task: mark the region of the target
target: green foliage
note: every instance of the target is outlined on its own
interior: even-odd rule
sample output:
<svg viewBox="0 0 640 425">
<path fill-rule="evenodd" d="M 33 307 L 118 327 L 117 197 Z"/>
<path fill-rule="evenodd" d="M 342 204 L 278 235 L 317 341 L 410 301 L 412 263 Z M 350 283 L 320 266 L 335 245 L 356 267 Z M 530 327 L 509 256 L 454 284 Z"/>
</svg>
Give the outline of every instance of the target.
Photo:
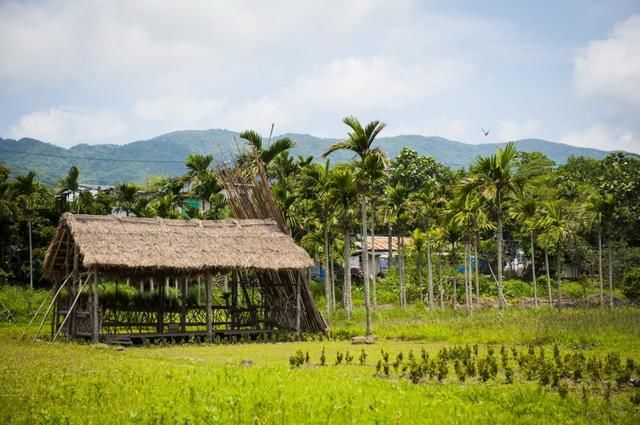
<svg viewBox="0 0 640 425">
<path fill-rule="evenodd" d="M 624 274 L 623 281 L 623 292 L 627 298 L 634 300 L 640 300 L 640 267 L 636 267 L 636 268 L 629 270 Z"/>
</svg>

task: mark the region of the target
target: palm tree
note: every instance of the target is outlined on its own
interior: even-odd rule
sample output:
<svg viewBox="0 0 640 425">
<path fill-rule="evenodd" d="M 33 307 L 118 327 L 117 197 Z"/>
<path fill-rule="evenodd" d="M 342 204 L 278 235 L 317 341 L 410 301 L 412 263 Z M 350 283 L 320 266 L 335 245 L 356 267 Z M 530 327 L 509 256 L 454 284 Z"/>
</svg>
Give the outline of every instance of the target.
<svg viewBox="0 0 640 425">
<path fill-rule="evenodd" d="M 420 301 L 424 302 L 423 288 L 422 277 L 422 260 L 427 238 L 426 234 L 419 229 L 414 229 L 411 233 L 412 242 L 416 252 L 417 262 L 416 266 L 418 274 L 418 281 L 420 297 Z"/>
<path fill-rule="evenodd" d="M 427 262 L 427 277 L 428 305 L 430 310 L 433 310 L 434 295 L 433 272 L 431 253 L 431 247 L 430 232 L 434 216 L 438 206 L 442 203 L 442 199 L 435 193 L 436 185 L 434 181 L 432 184 L 426 185 L 418 192 L 410 194 L 410 208 L 414 213 L 424 230 L 426 239 L 425 241 Z"/>
<path fill-rule="evenodd" d="M 535 232 L 539 229 L 537 228 L 538 220 L 537 214 L 538 210 L 538 205 L 535 199 L 524 194 L 520 194 L 516 201 L 512 206 L 509 212 L 510 217 L 518 223 L 529 233 L 531 254 L 532 274 L 532 285 L 534 301 L 534 305 L 538 307 L 537 287 L 535 261 L 535 243 L 534 245 Z"/>
<path fill-rule="evenodd" d="M 603 195 L 594 191 L 589 196 L 585 207 L 587 214 L 587 221 L 597 227 L 598 241 L 598 257 L 600 300 L 601 309 L 605 307 L 602 250 L 602 235 L 604 230 L 609 227 L 615 213 L 616 204 L 614 195 L 609 193 Z M 609 270 L 612 271 L 612 260 L 610 231 L 607 231 L 607 246 L 609 253 Z M 609 276 L 609 289 L 610 307 L 613 308 L 612 274 L 610 271 Z"/>
<path fill-rule="evenodd" d="M 476 192 L 459 192 L 457 197 L 451 203 L 449 207 L 449 213 L 450 219 L 461 231 L 465 240 L 465 267 L 465 289 L 467 308 L 471 309 L 473 292 L 472 285 L 473 281 L 472 272 L 471 247 L 474 246 L 476 261 L 476 301 L 479 306 L 479 276 L 477 264 L 478 259 L 477 248 L 477 241 L 480 230 L 487 230 L 493 228 L 486 215 L 484 208 L 483 198 Z"/>
<path fill-rule="evenodd" d="M 255 161 L 256 157 L 260 159 L 270 177 L 273 174 L 269 166 L 279 155 L 295 147 L 294 141 L 288 137 L 283 137 L 274 141 L 267 146 L 264 146 L 262 138 L 255 130 L 246 130 L 240 133 L 240 138 L 244 140 L 252 151 L 247 154 L 243 154 L 239 159 L 238 163 L 249 163 L 245 165 L 255 174 L 257 165 Z M 273 124 L 271 130 L 273 133 Z M 270 134 L 269 140 L 272 139 Z"/>
<path fill-rule="evenodd" d="M 477 190 L 486 200 L 492 203 L 496 217 L 497 276 L 499 309 L 504 310 L 504 305 L 502 275 L 503 270 L 502 257 L 503 231 L 503 209 L 505 201 L 513 197 L 522 190 L 524 183 L 514 172 L 517 158 L 517 150 L 514 143 L 510 142 L 502 149 L 498 149 L 496 154 L 486 157 L 478 157 L 471 166 L 471 177 L 464 179 L 464 191 Z"/>
<path fill-rule="evenodd" d="M 333 203 L 340 207 L 341 225 L 344 235 L 344 277 L 343 290 L 344 306 L 347 313 L 347 317 L 351 319 L 352 310 L 351 287 L 351 269 L 350 265 L 351 247 L 350 232 L 351 234 L 353 216 L 351 206 L 352 202 L 357 198 L 358 190 L 355 174 L 349 166 L 337 166 L 331 170 L 328 183 L 329 197 Z"/>
<path fill-rule="evenodd" d="M 136 185 L 132 183 L 120 183 L 115 186 L 115 204 L 118 211 L 123 212 L 128 216 L 133 212 L 136 206 L 136 196 L 138 189 Z"/>
<path fill-rule="evenodd" d="M 408 205 L 406 201 L 408 199 L 409 193 L 406 187 L 400 183 L 393 186 L 386 186 L 387 204 L 385 207 L 387 216 L 391 222 L 395 225 L 398 241 L 399 260 L 397 266 L 399 278 L 400 300 L 400 304 L 402 308 L 406 308 L 407 304 L 406 291 L 404 279 L 404 239 L 402 234 L 405 215 L 408 210 Z"/>
<path fill-rule="evenodd" d="M 576 211 L 571 211 L 569 206 L 559 200 L 558 202 L 545 202 L 543 205 L 543 215 L 540 221 L 543 231 L 539 238 L 542 242 L 544 246 L 554 245 L 556 249 L 557 269 L 557 305 L 558 311 L 561 311 L 561 278 L 562 274 L 561 265 L 561 260 L 563 244 L 568 240 L 576 235 L 577 231 L 576 227 L 577 223 L 570 218 L 576 216 Z"/>
<path fill-rule="evenodd" d="M 37 173 L 30 171 L 25 175 L 16 177 L 12 186 L 11 191 L 22 213 L 27 218 L 29 249 L 29 265 L 30 287 L 33 288 L 33 255 L 32 226 L 33 214 L 42 197 L 42 193 L 44 189 L 42 185 L 35 179 Z"/>
<path fill-rule="evenodd" d="M 70 194 L 72 197 L 72 208 L 76 213 L 80 213 L 80 205 L 78 193 L 80 192 L 79 175 L 79 168 L 75 165 L 69 168 L 68 175 L 58 181 L 56 194 L 59 201 L 66 201 Z"/>
<path fill-rule="evenodd" d="M 365 307 L 367 319 L 367 335 L 371 335 L 371 328 L 368 259 L 367 220 L 367 193 L 372 183 L 386 166 L 386 157 L 379 147 L 372 147 L 375 139 L 385 126 L 384 122 L 373 121 L 363 127 L 357 118 L 351 116 L 343 118 L 343 123 L 350 128 L 347 138 L 332 145 L 321 155 L 325 157 L 331 153 L 340 150 L 348 150 L 354 152 L 359 158 L 358 166 L 359 176 L 358 181 L 360 188 L 362 235 L 362 248 Z"/>
<path fill-rule="evenodd" d="M 372 183 L 386 166 L 387 158 L 379 147 L 373 147 L 373 143 L 378 135 L 384 128 L 386 124 L 379 121 L 372 121 L 364 127 L 356 117 L 348 116 L 341 121 L 352 130 L 347 134 L 347 138 L 332 145 L 321 155 L 325 157 L 331 153 L 340 150 L 350 150 L 359 157 L 358 167 L 359 175 L 358 181 L 360 188 L 360 200 L 362 228 L 362 271 L 364 282 L 364 297 L 367 320 L 367 335 L 371 335 L 371 311 L 369 289 L 369 271 L 368 264 L 369 258 L 367 235 L 367 193 Z"/>
<path fill-rule="evenodd" d="M 329 274 L 329 262 L 330 260 L 329 243 L 331 207 L 329 200 L 329 188 L 330 166 L 328 159 L 325 164 L 320 164 L 316 163 L 306 166 L 301 174 L 299 194 L 304 198 L 313 200 L 312 204 L 313 214 L 317 218 L 319 222 L 317 227 L 322 230 L 323 238 L 323 262 L 325 270 L 324 279 L 324 286 L 326 302 L 326 309 L 327 317 L 330 317 L 331 307 L 330 301 L 332 293 L 331 282 Z"/>
<path fill-rule="evenodd" d="M 205 208 L 205 203 L 212 194 L 219 192 L 221 188 L 214 173 L 209 168 L 213 160 L 213 156 L 208 154 L 207 155 L 197 154 L 189 154 L 184 162 L 187 169 L 187 173 L 185 179 L 190 185 L 192 193 L 200 199 L 202 212 Z"/>
</svg>

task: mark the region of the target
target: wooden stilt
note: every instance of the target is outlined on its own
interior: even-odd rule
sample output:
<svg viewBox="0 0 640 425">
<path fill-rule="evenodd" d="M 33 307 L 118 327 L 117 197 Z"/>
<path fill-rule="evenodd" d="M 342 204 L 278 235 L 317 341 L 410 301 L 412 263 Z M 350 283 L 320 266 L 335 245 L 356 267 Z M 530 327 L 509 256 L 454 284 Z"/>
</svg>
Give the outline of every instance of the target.
<svg viewBox="0 0 640 425">
<path fill-rule="evenodd" d="M 187 277 L 185 276 L 181 281 L 181 294 L 180 317 L 180 328 L 182 332 L 186 332 L 186 309 L 187 291 L 186 293 L 187 287 Z"/>
<path fill-rule="evenodd" d="M 153 292 L 155 288 L 154 281 L 153 277 L 151 278 L 150 279 L 150 291 Z"/>
<path fill-rule="evenodd" d="M 99 309 L 99 300 L 98 275 L 98 270 L 94 268 L 93 283 L 93 312 L 92 316 L 93 320 L 93 342 L 97 343 L 99 339 L 100 330 Z"/>
<path fill-rule="evenodd" d="M 213 342 L 212 312 L 212 293 L 211 289 L 212 283 L 212 276 L 208 274 L 205 278 L 206 305 L 206 311 L 207 333 L 207 337 L 209 342 Z"/>
<path fill-rule="evenodd" d="M 73 275 L 72 284 L 70 288 L 71 295 L 69 299 L 69 305 L 68 314 L 69 318 L 67 328 L 67 338 L 71 339 L 75 337 L 75 322 L 74 318 L 75 314 L 70 314 L 72 310 L 75 305 L 74 299 L 77 300 L 77 296 L 78 286 L 80 278 L 80 266 L 79 249 L 78 245 L 74 243 L 73 262 Z"/>
</svg>

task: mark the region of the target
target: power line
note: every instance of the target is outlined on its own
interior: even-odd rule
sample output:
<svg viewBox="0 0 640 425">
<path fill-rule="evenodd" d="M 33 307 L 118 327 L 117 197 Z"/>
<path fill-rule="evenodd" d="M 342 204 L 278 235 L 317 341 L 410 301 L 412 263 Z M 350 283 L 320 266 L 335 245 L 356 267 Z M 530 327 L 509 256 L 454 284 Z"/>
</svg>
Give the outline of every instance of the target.
<svg viewBox="0 0 640 425">
<path fill-rule="evenodd" d="M 153 160 L 131 159 L 107 158 L 88 157 L 76 156 L 71 156 L 47 153 L 28 152 L 8 149 L 2 148 L 0 152 L 12 153 L 35 156 L 41 156 L 58 158 L 65 159 L 87 160 L 94 161 L 122 162 L 147 163 L 162 163 L 183 164 L 185 163 L 181 161 L 169 160 Z"/>
</svg>

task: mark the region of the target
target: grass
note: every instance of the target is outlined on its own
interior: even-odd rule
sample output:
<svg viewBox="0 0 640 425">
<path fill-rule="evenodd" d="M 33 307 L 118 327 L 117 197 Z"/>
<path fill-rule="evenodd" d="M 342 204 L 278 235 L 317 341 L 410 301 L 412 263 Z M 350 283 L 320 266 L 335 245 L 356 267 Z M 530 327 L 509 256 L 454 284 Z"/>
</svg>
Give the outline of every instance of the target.
<svg viewBox="0 0 640 425">
<path fill-rule="evenodd" d="M 547 308 L 525 309 L 512 308 L 501 314 L 491 309 L 483 309 L 468 317 L 464 311 L 428 312 L 423 307 L 412 305 L 409 309 L 383 308 L 375 315 L 374 327 L 378 340 L 375 345 L 353 346 L 344 338 L 363 333 L 364 311 L 356 307 L 353 321 L 347 321 L 339 311 L 331 320 L 331 341 L 314 334 L 307 336 L 308 341 L 280 343 L 156 345 L 124 349 L 112 346 L 71 343 L 30 343 L 17 341 L 24 323 L 0 323 L 0 423 L 19 424 L 221 423 L 230 424 L 321 424 L 368 423 L 372 424 L 481 423 L 640 423 L 640 408 L 630 400 L 639 394 L 628 388 L 613 388 L 610 399 L 606 400 L 601 387 L 587 381 L 571 387 L 565 398 L 557 390 L 523 378 L 517 374 L 513 384 L 506 384 L 502 370 L 496 378 L 483 383 L 475 378 L 461 384 L 453 372 L 440 383 L 430 380 L 415 384 L 398 372 L 383 377 L 375 372 L 382 350 L 389 353 L 392 361 L 399 353 L 420 352 L 423 348 L 434 357 L 442 348 L 463 344 L 480 344 L 480 353 L 486 353 L 486 344 L 513 346 L 524 352 L 529 344 L 544 347 L 549 356 L 555 343 L 566 353 L 580 352 L 603 359 L 612 351 L 640 362 L 640 311 L 632 308 L 618 309 L 612 312 L 595 309 L 567 309 L 560 314 Z M 299 350 L 310 355 L 310 364 L 291 369 L 288 359 Z M 348 351 L 356 357 L 352 365 L 335 365 L 337 353 Z M 363 348 L 367 354 L 366 366 L 358 366 L 358 355 Z M 327 366 L 318 366 L 323 348 L 326 352 Z M 587 386 L 588 398 L 583 400 L 581 384 Z M 242 360 L 251 360 L 250 366 L 241 366 Z"/>
</svg>

